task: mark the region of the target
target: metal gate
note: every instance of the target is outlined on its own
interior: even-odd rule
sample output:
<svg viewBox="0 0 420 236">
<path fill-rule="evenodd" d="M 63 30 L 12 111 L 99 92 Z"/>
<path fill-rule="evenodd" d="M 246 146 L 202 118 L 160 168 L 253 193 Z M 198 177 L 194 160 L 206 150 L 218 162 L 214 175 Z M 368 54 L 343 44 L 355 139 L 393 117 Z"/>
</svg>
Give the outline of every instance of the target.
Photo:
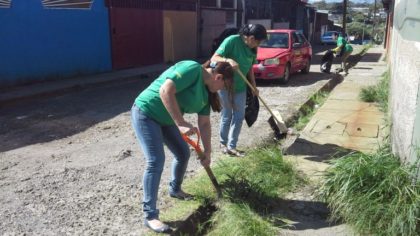
<svg viewBox="0 0 420 236">
<path fill-rule="evenodd" d="M 111 41 L 112 46 L 112 59 L 113 69 L 118 69 L 134 67 L 162 63 L 163 61 L 163 19 L 162 0 L 106 0 L 106 5 L 109 9 Z"/>
</svg>

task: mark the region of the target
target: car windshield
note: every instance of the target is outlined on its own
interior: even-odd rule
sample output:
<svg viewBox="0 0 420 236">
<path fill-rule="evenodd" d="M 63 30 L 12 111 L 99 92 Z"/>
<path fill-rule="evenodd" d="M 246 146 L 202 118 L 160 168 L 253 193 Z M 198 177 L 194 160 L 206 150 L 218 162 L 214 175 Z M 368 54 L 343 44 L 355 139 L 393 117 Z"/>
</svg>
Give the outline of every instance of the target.
<svg viewBox="0 0 420 236">
<path fill-rule="evenodd" d="M 288 48 L 289 42 L 289 40 L 288 33 L 268 33 L 267 38 L 267 40 L 263 41 L 260 45 L 259 47 L 266 48 Z"/>
<path fill-rule="evenodd" d="M 330 31 L 326 32 L 325 31 L 324 36 L 332 36 L 334 32 Z"/>
</svg>

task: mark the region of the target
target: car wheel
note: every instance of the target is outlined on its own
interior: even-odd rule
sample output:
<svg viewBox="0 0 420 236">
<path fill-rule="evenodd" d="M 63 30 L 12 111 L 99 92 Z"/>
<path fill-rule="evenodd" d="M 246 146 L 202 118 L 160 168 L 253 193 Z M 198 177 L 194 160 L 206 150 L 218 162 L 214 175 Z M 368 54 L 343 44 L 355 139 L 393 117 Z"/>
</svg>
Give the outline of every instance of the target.
<svg viewBox="0 0 420 236">
<path fill-rule="evenodd" d="M 309 73 L 311 64 L 311 60 L 309 58 L 306 62 L 306 63 L 305 67 L 301 70 L 301 73 L 305 74 Z"/>
<path fill-rule="evenodd" d="M 287 63 L 286 68 L 285 66 L 285 70 L 283 75 L 284 76 L 280 78 L 280 82 L 284 84 L 285 84 L 289 81 L 290 75 L 290 63 Z"/>
</svg>

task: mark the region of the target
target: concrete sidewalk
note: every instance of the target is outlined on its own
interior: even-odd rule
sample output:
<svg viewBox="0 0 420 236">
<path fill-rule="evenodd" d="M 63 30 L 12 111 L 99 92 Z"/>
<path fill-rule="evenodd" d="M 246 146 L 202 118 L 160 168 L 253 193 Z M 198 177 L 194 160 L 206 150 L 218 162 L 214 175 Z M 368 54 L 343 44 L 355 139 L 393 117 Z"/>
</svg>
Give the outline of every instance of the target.
<svg viewBox="0 0 420 236">
<path fill-rule="evenodd" d="M 127 81 L 147 78 L 152 76 L 156 76 L 169 67 L 169 65 L 163 64 L 157 64 L 155 65 L 147 66 L 136 68 L 116 71 L 86 76 L 75 77 L 66 79 L 42 82 L 25 85 L 6 88 L 0 90 L 0 107 L 18 102 L 35 98 L 45 97 L 64 93 L 73 91 L 76 89 L 86 88 L 103 84 L 119 83 L 122 81 Z"/>
<path fill-rule="evenodd" d="M 383 61 L 384 49 L 379 46 L 370 49 L 353 68 L 349 70 L 349 75 L 345 77 L 342 82 L 335 87 L 325 102 L 318 110 L 293 144 L 285 150 L 285 159 L 295 164 L 296 168 L 307 176 L 311 183 L 309 187 L 301 189 L 296 193 L 291 193 L 285 198 L 297 203 L 289 207 L 295 215 L 294 224 L 301 226 L 302 230 L 289 229 L 281 232 L 286 235 L 302 236 L 306 235 L 319 236 L 331 235 L 348 236 L 357 234 L 348 225 L 341 223 L 332 224 L 322 217 L 326 213 L 313 207 L 313 203 L 317 201 L 314 195 L 318 185 L 324 177 L 325 171 L 330 165 L 328 161 L 341 149 L 369 152 L 374 151 L 382 141 L 384 134 L 385 116 L 375 104 L 362 102 L 359 98 L 360 88 L 378 83 L 383 74 L 387 69 L 387 64 Z M 305 216 L 305 211 L 314 216 Z M 295 212 L 293 208 L 304 209 Z"/>
<path fill-rule="evenodd" d="M 344 78 L 343 82 L 336 86 L 326 101 L 313 117 L 303 131 L 301 138 L 314 143 L 321 144 L 333 144 L 344 148 L 366 152 L 373 151 L 376 149 L 383 139 L 384 115 L 379 109 L 376 104 L 363 102 L 359 99 L 359 95 L 361 88 L 378 83 L 383 73 L 387 70 L 387 66 L 383 59 L 384 49 L 378 46 L 368 50 L 361 60 L 349 71 L 349 75 Z"/>
<path fill-rule="evenodd" d="M 349 74 L 344 78 L 342 83 L 338 84 L 333 90 L 326 101 L 318 110 L 311 119 L 294 144 L 285 151 L 291 155 L 318 155 L 327 154 L 324 152 L 333 152 L 340 147 L 345 149 L 356 150 L 366 152 L 374 151 L 382 140 L 384 136 L 385 115 L 379 109 L 376 104 L 363 102 L 359 98 L 359 94 L 362 87 L 377 84 L 386 70 L 387 66 L 383 59 L 384 51 L 382 47 L 378 46 L 369 49 L 367 52 L 355 66 L 349 70 Z"/>
<path fill-rule="evenodd" d="M 369 49 L 367 52 L 355 66 L 349 70 L 349 75 L 345 77 L 342 82 L 335 87 L 325 102 L 316 112 L 295 142 L 285 150 L 285 154 L 292 155 L 304 172 L 316 180 L 328 165 L 324 160 L 327 160 L 340 149 L 355 150 L 365 152 L 371 152 L 376 150 L 386 134 L 385 133 L 385 114 L 380 110 L 376 104 L 363 102 L 359 99 L 359 95 L 361 88 L 368 86 L 377 84 L 387 70 L 387 66 L 383 59 L 385 51 L 380 45 Z"/>
</svg>

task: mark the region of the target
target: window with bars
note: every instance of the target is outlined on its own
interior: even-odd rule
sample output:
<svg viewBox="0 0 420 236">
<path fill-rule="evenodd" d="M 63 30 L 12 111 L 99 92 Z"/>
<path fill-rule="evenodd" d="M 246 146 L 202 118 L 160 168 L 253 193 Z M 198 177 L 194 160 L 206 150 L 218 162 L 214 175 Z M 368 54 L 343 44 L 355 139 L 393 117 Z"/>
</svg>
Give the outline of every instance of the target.
<svg viewBox="0 0 420 236">
<path fill-rule="evenodd" d="M 222 0 L 221 3 L 221 7 L 224 8 L 234 8 L 234 0 Z"/>
<path fill-rule="evenodd" d="M 11 0 L 0 0 L 0 8 L 10 8 L 11 4 Z"/>
<path fill-rule="evenodd" d="M 53 9 L 90 9 L 93 2 L 93 0 L 42 0 L 42 5 L 43 3 L 44 8 Z"/>
<path fill-rule="evenodd" d="M 234 11 L 226 11 L 226 23 L 229 24 L 235 24 L 235 16 L 236 12 Z"/>
<path fill-rule="evenodd" d="M 217 0 L 202 0 L 201 3 L 202 6 L 211 7 L 217 7 Z"/>
</svg>

